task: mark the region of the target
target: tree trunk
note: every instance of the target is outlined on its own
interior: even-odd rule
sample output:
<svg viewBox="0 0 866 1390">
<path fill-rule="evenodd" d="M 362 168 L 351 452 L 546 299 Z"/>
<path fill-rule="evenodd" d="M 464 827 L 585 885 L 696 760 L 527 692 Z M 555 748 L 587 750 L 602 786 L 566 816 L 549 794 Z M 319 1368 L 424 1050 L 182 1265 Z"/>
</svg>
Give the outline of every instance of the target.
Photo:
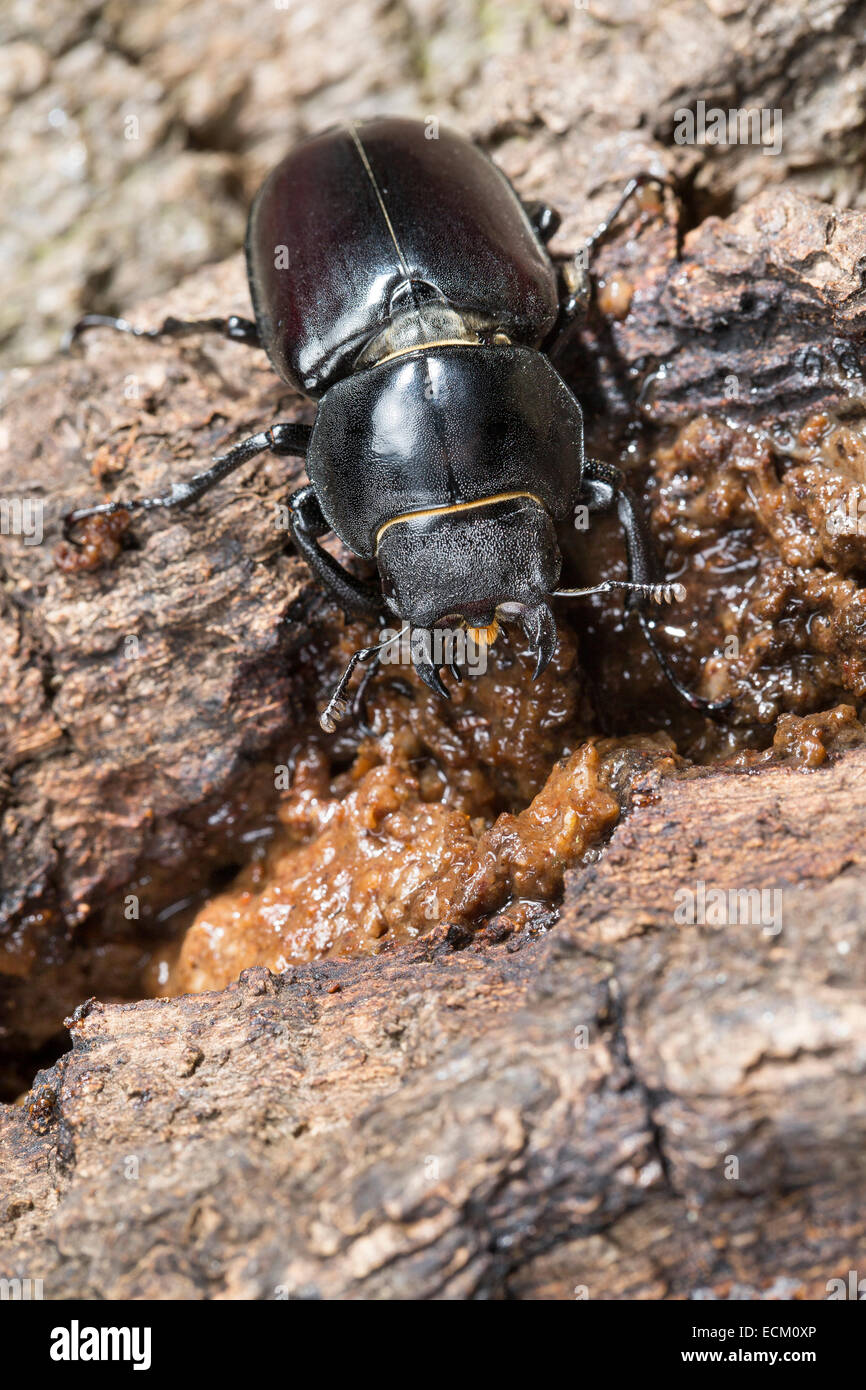
<svg viewBox="0 0 866 1390">
<path fill-rule="evenodd" d="M 2 535 L 2 1058 L 10 1097 L 48 1060 L 21 1104 L 0 1106 L 0 1275 L 43 1279 L 48 1298 L 502 1298 L 820 1297 L 862 1257 L 864 1148 L 862 959 L 866 925 L 861 802 L 866 762 L 858 711 L 866 690 L 866 529 L 858 519 L 866 456 L 862 427 L 866 213 L 829 206 L 861 199 L 862 6 L 838 4 L 819 19 L 778 10 L 759 27 L 752 6 L 683 4 L 638 17 L 547 6 L 524 53 L 506 47 L 474 73 L 472 114 L 440 113 L 480 137 L 528 198 L 543 196 L 565 213 L 554 250 L 574 249 L 610 207 L 627 176 L 646 169 L 670 176 L 678 193 L 627 208 L 599 255 L 593 311 L 556 362 L 585 405 L 592 450 L 634 468 L 667 569 L 687 584 L 672 660 L 707 695 L 733 700 L 719 728 L 682 712 L 613 599 L 561 620 L 562 650 L 577 651 L 573 708 L 503 772 L 478 839 L 479 854 L 523 854 L 531 798 L 570 794 L 585 745 L 598 737 L 598 794 L 566 849 L 551 850 L 531 912 L 513 913 L 514 863 L 482 911 L 449 909 L 427 936 L 391 926 L 369 954 L 302 960 L 273 975 L 254 949 L 239 982 L 208 993 L 144 999 L 155 946 L 215 896 L 279 817 L 273 772 L 302 743 L 320 751 L 337 801 L 376 758 L 356 724 L 325 745 L 315 721 L 352 639 L 287 545 L 279 507 L 303 476 L 298 464 L 263 454 L 192 509 L 93 536 L 92 569 L 59 546 L 62 514 L 103 497 L 163 493 L 230 443 L 279 419 L 313 421 L 313 407 L 281 385 L 260 353 L 210 338 L 152 343 L 95 331 L 79 354 L 9 377 L 0 497 L 37 504 L 45 535 Z M 250 311 L 239 254 L 126 311 L 139 324 Z M 676 112 L 698 104 L 783 109 L 785 138 L 775 159 L 754 144 L 678 145 Z M 569 558 L 586 583 L 621 570 L 620 539 L 603 527 Z M 468 741 L 467 775 L 491 779 L 517 735 L 492 706 L 485 711 L 493 754 Z M 402 708 L 400 736 L 427 716 L 417 684 Z M 428 95 L 413 88 L 407 106 L 424 114 Z M 57 1032 L 72 1011 L 70 1052 Z"/>
</svg>

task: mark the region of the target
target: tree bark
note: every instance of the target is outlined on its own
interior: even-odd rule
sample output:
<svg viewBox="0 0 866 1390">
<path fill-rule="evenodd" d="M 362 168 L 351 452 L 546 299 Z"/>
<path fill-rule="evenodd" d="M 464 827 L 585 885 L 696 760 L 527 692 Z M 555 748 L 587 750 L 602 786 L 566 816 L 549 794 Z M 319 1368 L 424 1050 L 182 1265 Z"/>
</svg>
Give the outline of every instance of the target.
<svg viewBox="0 0 866 1390">
<path fill-rule="evenodd" d="M 863 415 L 865 212 L 829 207 L 861 199 L 862 6 L 838 3 L 819 18 L 775 10 L 760 27 L 751 6 L 683 4 L 641 17 L 563 13 L 554 2 L 530 51 L 483 61 L 470 126 L 528 197 L 545 196 L 566 214 L 554 249 L 573 249 L 600 219 L 629 175 L 647 168 L 672 177 L 682 196 L 627 211 L 598 257 L 596 305 L 557 363 L 588 409 L 590 441 L 603 453 L 606 432 L 640 427 L 653 528 L 669 563 L 694 573 L 681 656 L 709 694 L 733 696 L 730 734 L 710 735 L 671 715 L 682 758 L 634 760 L 617 789 L 623 809 L 614 832 L 569 872 L 540 935 L 483 921 L 359 958 L 296 965 L 278 977 L 256 966 L 221 993 L 141 1000 L 140 968 L 160 915 L 183 894 L 204 895 L 237 858 L 240 833 L 268 813 L 275 755 L 314 719 L 337 668 L 338 622 L 273 522 L 301 467 L 264 455 L 187 513 L 136 519 L 111 564 L 73 572 L 56 561 L 63 513 L 103 497 L 162 493 L 234 441 L 279 419 L 312 421 L 313 409 L 281 385 L 259 353 L 213 339 L 150 343 L 95 332 L 80 354 L 9 378 L 0 496 L 44 502 L 45 543 L 3 534 L 0 999 L 7 1092 L 28 1077 L 68 1011 L 73 1049 L 39 1074 L 21 1105 L 0 1106 L 0 1275 L 43 1279 L 47 1298 L 819 1297 L 863 1257 L 864 862 L 861 807 L 866 758 L 854 709 L 866 694 L 865 538 L 831 531 L 828 508 L 848 508 L 866 474 Z M 596 667 L 598 732 L 644 732 L 660 686 L 603 608 L 582 631 L 581 654 Z M 674 112 L 704 100 L 785 108 L 785 147 L 776 161 L 747 145 L 703 149 L 673 144 Z M 237 255 L 126 311 L 135 323 L 251 312 Z M 751 926 L 727 906 L 714 923 L 712 891 L 763 893 Z M 123 902 L 146 875 L 150 918 L 127 920 Z M 735 546 L 744 599 L 718 598 Z M 777 473 L 769 457 L 782 429 L 789 463 Z M 359 741 L 350 729 L 335 746 L 348 763 Z M 733 632 L 740 656 L 711 656 Z"/>
<path fill-rule="evenodd" d="M 224 992 L 123 1006 L 85 1005 L 72 1023 L 73 1050 L 39 1078 L 25 1105 L 2 1112 L 4 1275 L 43 1278 L 47 1297 L 414 1298 L 824 1297 L 827 1280 L 855 1268 L 863 1247 L 864 1114 L 862 1100 L 864 865 L 861 804 L 866 752 L 857 750 L 818 771 L 771 767 L 754 777 L 713 774 L 649 782 L 598 864 L 571 877 L 559 925 L 542 939 L 452 947 L 441 932 L 371 960 L 327 961 L 275 977 L 257 967 Z M 676 894 L 700 872 L 713 882 L 783 892 L 781 930 L 676 926 L 671 920 Z"/>
</svg>

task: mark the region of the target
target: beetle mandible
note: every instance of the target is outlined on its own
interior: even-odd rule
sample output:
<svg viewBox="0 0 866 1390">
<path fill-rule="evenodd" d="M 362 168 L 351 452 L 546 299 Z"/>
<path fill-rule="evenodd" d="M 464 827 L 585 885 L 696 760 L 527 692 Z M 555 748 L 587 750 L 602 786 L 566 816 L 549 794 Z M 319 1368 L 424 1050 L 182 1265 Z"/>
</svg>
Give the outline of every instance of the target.
<svg viewBox="0 0 866 1390">
<path fill-rule="evenodd" d="M 550 661 L 557 642 L 550 598 L 625 589 L 666 676 L 692 707 L 714 715 L 726 704 L 702 699 L 681 684 L 656 642 L 646 606 L 681 596 L 678 586 L 659 582 L 652 543 L 636 500 L 619 468 L 584 456 L 582 408 L 550 361 L 550 351 L 588 307 L 590 284 L 586 257 L 555 261 L 546 248 L 561 219 L 547 204 L 523 204 L 503 172 L 476 145 L 443 128 L 433 140 L 421 121 L 388 117 L 337 126 L 299 144 L 267 177 L 250 210 L 245 251 L 255 322 L 237 317 L 186 322 L 169 317 L 158 329 L 138 330 L 124 320 L 89 314 L 75 325 L 68 342 L 97 324 L 151 338 L 211 331 L 265 350 L 280 378 L 319 404 L 314 426 L 281 422 L 237 444 L 205 470 L 161 496 L 76 509 L 64 519 L 67 538 L 88 515 L 189 505 L 241 464 L 266 450 L 305 458 L 309 482 L 290 497 L 290 529 L 295 545 L 325 589 L 348 615 L 397 616 L 411 633 L 412 664 L 429 687 L 449 697 L 432 650 L 434 629 L 452 622 L 495 634 L 500 619 L 519 621 L 534 654 L 536 677 Z M 558 589 L 562 561 L 556 532 L 573 521 L 578 504 L 593 512 L 616 508 L 625 534 L 629 579 L 580 589 Z M 376 663 L 384 643 L 354 653 L 320 721 L 329 733 L 346 713 L 348 682 L 358 662 Z M 379 585 L 353 575 L 318 543 L 331 531 L 356 555 L 378 562 Z M 643 174 L 629 182 L 613 211 L 586 246 L 590 251 L 639 186 L 659 180 Z"/>
</svg>

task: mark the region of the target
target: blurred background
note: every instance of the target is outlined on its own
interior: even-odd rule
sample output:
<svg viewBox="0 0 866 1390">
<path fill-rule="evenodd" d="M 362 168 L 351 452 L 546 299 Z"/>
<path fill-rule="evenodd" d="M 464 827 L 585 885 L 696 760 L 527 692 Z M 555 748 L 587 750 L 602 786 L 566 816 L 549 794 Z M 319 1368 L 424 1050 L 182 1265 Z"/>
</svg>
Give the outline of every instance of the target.
<svg viewBox="0 0 866 1390">
<path fill-rule="evenodd" d="M 723 0 L 350 0 L 5 0 L 0 10 L 0 201 L 4 210 L 0 239 L 0 360 L 8 366 L 41 361 L 55 353 L 60 333 L 83 311 L 116 312 L 177 282 L 186 272 L 227 255 L 242 243 L 248 202 L 266 171 L 298 137 L 342 118 L 391 111 L 449 120 L 480 139 L 528 194 L 538 189 L 564 206 L 566 242 L 591 224 L 581 198 L 660 154 L 703 196 L 702 211 L 724 211 L 765 184 L 789 178 L 844 206 L 861 200 L 864 178 L 864 5 L 836 0 L 773 4 Z M 743 146 L 711 151 L 673 147 L 674 110 L 699 99 L 785 108 L 785 152 L 775 159 Z"/>
</svg>

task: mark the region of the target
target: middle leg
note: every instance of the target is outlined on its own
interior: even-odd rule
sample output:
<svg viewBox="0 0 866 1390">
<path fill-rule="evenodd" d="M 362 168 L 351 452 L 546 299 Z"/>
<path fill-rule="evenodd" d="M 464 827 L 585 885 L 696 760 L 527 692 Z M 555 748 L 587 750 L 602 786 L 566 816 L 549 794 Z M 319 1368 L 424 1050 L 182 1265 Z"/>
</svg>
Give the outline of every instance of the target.
<svg viewBox="0 0 866 1390">
<path fill-rule="evenodd" d="M 72 511 L 63 518 L 63 531 L 66 539 L 75 545 L 73 529 L 80 522 L 92 516 L 113 514 L 119 511 L 135 511 L 189 506 L 242 464 L 262 452 L 270 450 L 281 455 L 305 456 L 311 432 L 310 426 L 296 423 L 278 423 L 270 429 L 260 432 L 237 444 L 225 454 L 216 457 L 211 467 L 184 481 L 173 483 L 169 493 L 161 496 L 118 500 Z"/>
</svg>

